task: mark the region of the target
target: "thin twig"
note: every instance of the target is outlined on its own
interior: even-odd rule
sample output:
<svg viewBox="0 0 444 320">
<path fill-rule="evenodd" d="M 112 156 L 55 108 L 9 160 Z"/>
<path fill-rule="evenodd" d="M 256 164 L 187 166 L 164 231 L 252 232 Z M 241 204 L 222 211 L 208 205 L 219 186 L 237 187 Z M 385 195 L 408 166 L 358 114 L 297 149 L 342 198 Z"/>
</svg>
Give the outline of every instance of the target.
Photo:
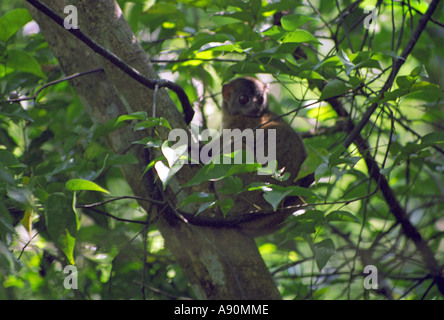
<svg viewBox="0 0 444 320">
<path fill-rule="evenodd" d="M 182 105 L 186 123 L 189 124 L 194 116 L 194 111 L 184 90 L 182 87 L 175 83 L 164 79 L 149 79 L 145 77 L 138 71 L 127 64 L 114 54 L 95 42 L 79 29 L 72 28 L 70 29 L 64 29 L 67 31 L 85 44 L 91 49 L 98 54 L 109 61 L 115 66 L 132 78 L 140 83 L 153 90 L 154 90 L 157 83 L 159 88 L 165 87 L 175 92 Z M 64 19 L 57 15 L 54 11 L 44 4 L 37 0 L 25 0 L 41 12 L 50 18 L 60 26 L 64 28 Z"/>
<path fill-rule="evenodd" d="M 403 51 L 400 57 L 396 58 L 393 65 L 391 72 L 386 81 L 379 94 L 379 99 L 371 105 L 363 115 L 361 121 L 356 125 L 347 138 L 343 144 L 347 148 L 353 143 L 358 135 L 364 127 L 368 122 L 375 111 L 384 95 L 392 86 L 397 74 L 409 55 L 413 49 L 419 38 L 426 26 L 428 21 L 438 6 L 439 0 L 433 0 L 430 4 L 427 11 L 421 18 L 415 30 Z"/>
<path fill-rule="evenodd" d="M 69 76 L 50 82 L 47 83 L 38 89 L 32 96 L 21 98 L 12 99 L 1 101 L 0 102 L 8 102 L 12 103 L 30 100 L 36 100 L 39 94 L 46 88 L 62 82 L 66 81 L 82 76 L 97 72 L 104 71 L 102 68 L 98 68 L 89 71 L 78 73 L 73 74 Z"/>
<path fill-rule="evenodd" d="M 97 209 L 93 207 L 85 208 L 85 209 L 90 210 L 94 212 L 99 214 L 104 215 L 118 221 L 125 222 L 133 223 L 138 224 L 147 225 L 147 222 L 143 221 L 133 220 L 120 218 L 101 210 Z"/>
</svg>

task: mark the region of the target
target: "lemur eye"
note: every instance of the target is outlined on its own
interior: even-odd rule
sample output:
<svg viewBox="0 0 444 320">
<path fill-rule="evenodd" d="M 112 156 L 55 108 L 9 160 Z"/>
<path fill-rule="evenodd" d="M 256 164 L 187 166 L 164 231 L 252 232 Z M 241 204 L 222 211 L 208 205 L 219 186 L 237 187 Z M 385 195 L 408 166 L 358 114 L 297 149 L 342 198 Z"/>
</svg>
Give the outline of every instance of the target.
<svg viewBox="0 0 444 320">
<path fill-rule="evenodd" d="M 241 105 L 243 105 L 247 104 L 250 100 L 250 98 L 245 94 L 243 94 L 239 96 L 238 100 Z"/>
<path fill-rule="evenodd" d="M 264 103 L 264 99 L 263 96 L 259 96 L 257 99 L 257 103 L 260 105 L 262 105 Z"/>
</svg>

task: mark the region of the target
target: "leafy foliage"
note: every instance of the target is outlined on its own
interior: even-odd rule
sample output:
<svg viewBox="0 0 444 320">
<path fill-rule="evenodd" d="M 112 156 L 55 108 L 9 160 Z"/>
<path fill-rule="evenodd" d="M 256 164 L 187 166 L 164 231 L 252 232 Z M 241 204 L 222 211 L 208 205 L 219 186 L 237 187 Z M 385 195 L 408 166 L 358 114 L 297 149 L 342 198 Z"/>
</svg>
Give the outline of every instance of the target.
<svg viewBox="0 0 444 320">
<path fill-rule="evenodd" d="M 219 128 L 220 84 L 238 75 L 257 75 L 271 84 L 270 107 L 303 133 L 309 155 L 298 178 L 313 174 L 315 181 L 309 189 L 265 187 L 264 198 L 276 208 L 287 195 L 303 195 L 308 204 L 292 216 L 281 231 L 257 240 L 260 250 L 285 299 L 438 299 L 442 297 L 430 276 L 430 272 L 409 236 L 400 226 L 365 162 L 368 153 L 375 160 L 412 224 L 420 233 L 442 268 L 444 158 L 443 107 L 444 52 L 442 35 L 444 12 L 442 2 L 389 90 L 381 92 L 391 68 L 428 6 L 424 1 L 383 3 L 377 9 L 377 23 L 365 27 L 367 1 L 313 1 L 285 0 L 277 2 L 255 0 L 179 1 L 120 1 L 120 5 L 133 30 L 150 56 L 161 77 L 174 77 L 204 114 L 204 127 Z M 0 298 L 90 299 L 111 298 L 139 298 L 143 280 L 149 298 L 194 297 L 192 292 L 154 224 L 146 223 L 148 215 L 140 210 L 118 167 L 137 160 L 125 155 L 114 155 L 103 140 L 107 133 L 133 121 L 136 131 L 160 126 L 171 129 L 167 120 L 142 113 L 124 115 L 104 125 L 95 124 L 89 119 L 76 95 L 66 82 L 59 82 L 42 90 L 35 99 L 26 100 L 42 85 L 62 77 L 60 69 L 41 33 L 31 33 L 31 17 L 20 4 L 1 2 L 0 7 L 0 288 Z M 257 170 L 257 165 L 222 165 L 206 164 L 184 188 L 224 177 L 228 182 L 224 192 L 235 194 L 260 186 L 243 186 L 235 174 Z M 149 163 L 147 170 L 156 169 L 164 188 L 173 174 L 179 174 L 184 163 L 183 153 L 153 136 L 134 142 L 161 149 L 164 156 Z M 349 133 L 349 121 L 358 123 L 368 108 L 375 102 L 378 107 L 360 133 L 370 147 L 363 154 L 358 144 L 344 147 L 343 143 Z M 233 202 L 218 203 L 213 194 L 195 192 L 181 204 L 202 203 L 198 213 L 218 204 L 225 213 Z M 63 287 L 63 266 L 74 263 L 79 269 L 79 290 L 68 290 Z M 363 288 L 365 265 L 376 265 L 379 277 L 379 289 Z M 100 207 L 86 205 L 101 202 Z"/>
</svg>

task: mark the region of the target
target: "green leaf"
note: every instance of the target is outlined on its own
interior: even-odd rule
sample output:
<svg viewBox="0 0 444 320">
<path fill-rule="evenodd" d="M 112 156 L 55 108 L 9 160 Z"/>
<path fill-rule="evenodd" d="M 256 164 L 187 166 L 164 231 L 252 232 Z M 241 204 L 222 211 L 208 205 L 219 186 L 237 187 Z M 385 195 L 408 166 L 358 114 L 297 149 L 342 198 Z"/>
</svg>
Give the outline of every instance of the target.
<svg viewBox="0 0 444 320">
<path fill-rule="evenodd" d="M 297 196 L 302 197 L 309 202 L 319 199 L 311 190 L 297 186 L 289 186 L 285 187 L 276 185 L 267 185 L 266 188 L 262 188 L 264 191 L 264 199 L 272 206 L 275 211 L 279 204 L 285 197 L 290 196 Z"/>
<path fill-rule="evenodd" d="M 27 9 L 15 9 L 6 13 L 0 17 L 0 41 L 7 42 L 10 38 L 12 36 L 26 24 L 32 20 L 32 18 Z"/>
<path fill-rule="evenodd" d="M 116 118 L 113 118 L 109 120 L 104 124 L 103 125 L 99 125 L 95 130 L 93 136 L 93 138 L 97 138 L 108 134 L 115 130 L 124 126 L 130 121 L 135 120 L 146 120 L 147 118 L 147 113 L 143 111 L 139 111 L 141 112 L 137 112 L 125 115 L 122 115 Z"/>
<path fill-rule="evenodd" d="M 443 97 L 443 94 L 440 87 L 438 85 L 434 84 L 424 81 L 416 81 L 411 87 L 409 93 L 405 97 L 409 99 L 414 99 L 421 100 L 429 102 L 435 102 Z"/>
<path fill-rule="evenodd" d="M 59 238 L 56 242 L 61 248 L 68 260 L 71 265 L 75 265 L 74 254 L 75 241 L 75 237 L 72 236 L 68 230 L 67 230 L 61 234 Z"/>
<path fill-rule="evenodd" d="M 441 133 L 431 133 L 431 134 L 424 136 L 421 143 L 407 143 L 401 150 L 398 155 L 395 159 L 391 167 L 394 168 L 400 164 L 401 162 L 410 158 L 422 158 L 428 156 L 428 153 L 422 153 L 421 151 L 433 145 L 433 140 L 435 144 L 442 139 Z"/>
<path fill-rule="evenodd" d="M 7 208 L 3 203 L 4 202 L 0 202 L 0 240 L 4 242 L 4 243 L 8 243 L 6 238 L 8 234 L 14 234 L 15 232 L 12 222 L 12 218 Z"/>
<path fill-rule="evenodd" d="M 91 181 L 80 179 L 72 179 L 68 181 L 67 181 L 65 185 L 68 190 L 73 191 L 79 191 L 83 190 L 90 191 L 97 191 L 107 193 L 109 194 L 109 191 L 101 187 L 95 183 Z"/>
<path fill-rule="evenodd" d="M 319 181 L 322 177 L 329 176 L 331 175 L 331 169 L 328 163 L 322 163 L 316 168 L 315 173 L 315 181 Z"/>
<path fill-rule="evenodd" d="M 235 194 L 239 193 L 242 189 L 243 184 L 241 179 L 239 177 L 235 176 L 229 176 L 225 178 L 225 182 L 223 187 L 218 190 L 218 192 L 225 194 Z"/>
<path fill-rule="evenodd" d="M 146 137 L 139 140 L 132 142 L 134 144 L 141 144 L 147 146 L 145 147 L 149 147 L 160 148 L 162 145 L 163 144 L 161 139 L 153 137 Z"/>
<path fill-rule="evenodd" d="M 406 76 L 399 76 L 396 78 L 396 82 L 399 88 L 409 89 L 414 83 L 418 78 L 419 77 L 413 77 L 408 75 Z"/>
<path fill-rule="evenodd" d="M 151 16 L 168 16 L 173 15 L 178 12 L 177 11 L 177 7 L 174 3 L 162 2 L 158 2 L 151 6 L 145 13 Z"/>
<path fill-rule="evenodd" d="M 143 120 L 147 119 L 147 113 L 143 111 L 138 111 L 140 112 L 136 112 L 126 115 L 122 115 L 117 118 L 117 120 L 116 124 L 117 124 L 124 121 L 131 120 Z"/>
<path fill-rule="evenodd" d="M 270 37 L 275 40 L 279 40 L 283 38 L 287 33 L 281 28 L 278 26 L 273 26 L 263 31 L 262 32 L 263 35 L 266 36 Z"/>
<path fill-rule="evenodd" d="M 180 159 L 171 167 L 171 168 L 167 166 L 161 161 L 157 161 L 154 166 L 158 175 L 158 176 L 162 183 L 164 191 L 169 181 L 182 167 L 184 163 L 184 160 Z"/>
<path fill-rule="evenodd" d="M 155 165 L 158 161 L 162 161 L 166 159 L 165 158 L 162 154 L 162 156 L 157 157 L 150 161 L 149 165 L 148 163 L 147 165 L 142 175 L 142 176 L 149 170 L 155 166 Z"/>
<path fill-rule="evenodd" d="M 269 191 L 266 191 L 263 196 L 266 201 L 272 206 L 274 210 L 277 210 L 279 204 L 285 197 L 291 193 L 291 190 L 283 190 L 285 191 L 279 190 L 273 190 Z"/>
<path fill-rule="evenodd" d="M 0 166 L 0 182 L 5 183 L 11 186 L 13 186 L 15 181 L 14 179 L 14 175 L 8 170 L 3 166 Z"/>
<path fill-rule="evenodd" d="M 309 175 L 315 172 L 319 165 L 323 163 L 327 163 L 327 159 L 328 151 L 324 148 L 316 148 L 316 149 L 309 145 L 307 149 L 308 153 L 306 160 L 304 161 L 298 174 L 298 177 L 294 180 L 296 181 Z"/>
<path fill-rule="evenodd" d="M 38 61 L 30 54 L 24 51 L 18 50 L 8 50 L 7 53 L 7 67 L 24 72 L 30 73 L 42 78 L 46 79 L 46 75 L 44 74 Z"/>
<path fill-rule="evenodd" d="M 222 201 L 223 202 L 218 201 L 217 203 L 222 212 L 223 216 L 226 217 L 228 213 L 228 212 L 234 205 L 234 200 L 231 198 L 227 198 Z"/>
<path fill-rule="evenodd" d="M 333 211 L 326 216 L 326 220 L 330 222 L 333 221 L 343 221 L 347 222 L 347 221 L 351 222 L 360 223 L 359 219 L 356 216 L 349 212 L 348 211 L 336 210 L 337 211 Z"/>
<path fill-rule="evenodd" d="M 9 167 L 12 166 L 17 166 L 21 164 L 14 154 L 8 151 L 4 150 L 0 150 L 0 163 L 1 163 L 5 166 Z"/>
<path fill-rule="evenodd" d="M 216 205 L 216 201 L 212 201 L 214 202 L 207 202 L 202 204 L 197 211 L 195 215 L 197 216 L 199 214 L 209 208 L 214 207 L 212 206 Z"/>
<path fill-rule="evenodd" d="M 248 173 L 257 171 L 257 169 L 261 167 L 260 164 L 255 163 L 251 164 L 216 164 L 212 162 L 203 166 L 195 175 L 191 180 L 183 185 L 185 187 L 196 185 L 205 182 L 210 181 L 214 181 L 219 180 L 226 177 L 237 174 Z"/>
<path fill-rule="evenodd" d="M 180 205 L 179 207 L 181 207 L 191 203 L 198 203 L 205 202 L 209 203 L 214 202 L 215 198 L 215 196 L 216 195 L 203 192 L 195 192 L 187 197 Z"/>
<path fill-rule="evenodd" d="M 326 86 L 323 89 L 320 98 L 320 100 L 326 100 L 332 97 L 339 96 L 345 93 L 348 89 L 345 84 L 345 83 L 337 79 L 328 82 Z"/>
<path fill-rule="evenodd" d="M 434 133 L 430 133 L 422 137 L 421 142 L 421 144 L 430 144 L 430 145 L 438 143 L 444 143 L 444 133 L 442 132 L 432 132 Z"/>
<path fill-rule="evenodd" d="M 326 239 L 318 243 L 314 244 L 313 249 L 314 253 L 314 257 L 319 270 L 320 271 L 323 269 L 332 255 L 335 254 L 335 246 L 332 240 L 330 239 Z"/>
<path fill-rule="evenodd" d="M 406 89 L 402 89 L 398 88 L 396 89 L 391 91 L 384 94 L 384 99 L 388 101 L 394 101 L 400 97 L 403 96 L 408 93 L 408 90 Z"/>
<path fill-rule="evenodd" d="M 307 31 L 303 30 L 295 30 L 288 33 L 283 40 L 282 43 L 307 43 L 311 42 L 315 43 L 319 43 L 318 39 L 312 35 L 312 34 Z"/>
<path fill-rule="evenodd" d="M 296 219 L 299 220 L 309 220 L 319 222 L 323 222 L 325 218 L 324 217 L 324 212 L 320 210 L 308 210 L 301 214 L 296 216 Z"/>
<path fill-rule="evenodd" d="M 230 53 L 234 52 L 239 53 L 243 53 L 244 51 L 240 46 L 239 44 L 235 43 L 230 43 L 227 42 L 223 43 L 214 43 L 208 44 L 202 47 L 199 51 L 200 52 L 204 51 L 225 52 L 230 52 Z"/>
<path fill-rule="evenodd" d="M 77 231 L 79 221 L 75 212 L 73 209 L 72 201 L 73 200 L 60 193 L 56 193 L 50 195 L 45 202 L 45 222 L 48 233 L 55 243 L 60 247 L 67 257 L 71 264 L 74 264 L 73 252 L 74 248 L 75 238 Z"/>
<path fill-rule="evenodd" d="M 163 154 L 168 162 L 169 167 L 171 168 L 176 164 L 179 159 L 185 160 L 187 159 L 187 155 L 188 145 L 184 144 L 174 148 L 172 148 L 169 146 L 171 142 L 167 140 L 162 144 L 162 148 L 161 149 Z"/>
<path fill-rule="evenodd" d="M 112 154 L 107 160 L 104 164 L 104 168 L 105 168 L 105 164 L 108 166 L 118 165 L 127 164 L 137 164 L 138 162 L 137 158 L 133 155 L 129 153 L 126 153 L 128 154 L 120 155 Z"/>
<path fill-rule="evenodd" d="M 236 12 L 223 14 L 222 16 L 231 18 L 242 21 L 247 22 L 253 21 L 254 17 L 251 13 L 242 11 L 244 12 Z"/>
<path fill-rule="evenodd" d="M 0 102 L 1 115 L 10 117 L 14 121 L 16 121 L 20 119 L 24 119 L 29 121 L 34 123 L 34 119 L 29 115 L 28 111 L 23 108 L 19 103 L 10 104 L 9 102 Z"/>
<path fill-rule="evenodd" d="M 338 51 L 336 55 L 340 60 L 344 66 L 347 76 L 350 75 L 351 71 L 355 68 L 355 66 L 350 60 L 350 59 L 345 52 L 342 49 Z"/>
<path fill-rule="evenodd" d="M 214 15 L 211 20 L 211 22 L 220 27 L 226 25 L 232 25 L 238 23 L 239 23 L 239 19 L 235 18 L 237 17 L 233 17 L 226 15 Z"/>
<path fill-rule="evenodd" d="M 28 188 L 21 188 L 13 186 L 7 186 L 6 190 L 7 192 L 7 197 L 14 200 L 15 201 L 26 206 L 31 206 L 33 202 L 32 199 L 32 193 L 30 189 Z"/>
<path fill-rule="evenodd" d="M 226 81 L 232 78 L 234 73 L 235 74 L 247 74 L 266 73 L 270 73 L 275 69 L 268 66 L 265 66 L 256 62 L 250 62 L 242 61 L 237 63 L 236 63 L 227 68 L 226 72 L 224 74 L 223 80 Z"/>
<path fill-rule="evenodd" d="M 199 8 L 206 8 L 211 5 L 213 1 L 211 0 L 181 0 L 179 1 L 185 3 L 188 5 Z"/>
<path fill-rule="evenodd" d="M 155 117 L 151 117 L 146 120 L 141 122 L 139 122 L 135 125 L 134 130 L 140 130 L 153 127 L 159 125 L 161 125 L 170 129 L 171 130 L 172 129 L 168 121 L 164 118 L 160 117 L 160 118 Z"/>
<path fill-rule="evenodd" d="M 293 31 L 299 28 L 308 22 L 315 20 L 317 20 L 309 16 L 305 15 L 296 14 L 293 14 L 289 15 L 284 15 L 281 19 L 281 24 L 284 30 L 291 31 Z"/>
<path fill-rule="evenodd" d="M 225 167 L 217 166 L 214 163 L 210 163 L 205 165 L 195 174 L 191 180 L 183 185 L 185 187 L 197 185 L 207 181 L 216 180 L 223 178 L 226 174 L 227 170 L 226 171 Z"/>
<path fill-rule="evenodd" d="M 188 50 L 186 50 L 182 55 L 181 53 L 181 58 L 185 58 L 190 56 L 192 54 L 200 49 L 205 45 L 207 44 L 216 42 L 217 43 L 223 43 L 226 41 L 235 41 L 235 40 L 231 35 L 223 34 L 219 34 L 221 33 L 213 35 L 206 36 L 195 41 Z"/>
<path fill-rule="evenodd" d="M 315 70 L 322 67 L 323 68 L 332 68 L 336 67 L 341 66 L 342 63 L 338 56 L 329 56 L 317 64 L 313 69 L 314 70 Z M 322 73 L 324 72 L 319 72 Z"/>
<path fill-rule="evenodd" d="M 233 164 L 235 165 L 227 164 L 229 165 L 220 164 L 223 166 L 227 166 L 228 170 L 227 174 L 224 176 L 227 176 L 245 173 L 257 172 L 257 171 L 261 166 L 261 165 L 257 163 L 254 163 L 250 164 Z"/>
</svg>

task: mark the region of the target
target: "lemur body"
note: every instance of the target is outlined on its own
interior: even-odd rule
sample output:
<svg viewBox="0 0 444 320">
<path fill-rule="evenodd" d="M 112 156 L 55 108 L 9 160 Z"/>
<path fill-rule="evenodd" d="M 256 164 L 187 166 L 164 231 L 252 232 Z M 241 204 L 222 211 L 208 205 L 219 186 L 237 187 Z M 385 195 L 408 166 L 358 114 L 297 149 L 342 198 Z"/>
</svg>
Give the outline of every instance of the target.
<svg viewBox="0 0 444 320">
<path fill-rule="evenodd" d="M 267 129 L 276 129 L 276 137 L 275 146 L 278 169 L 283 168 L 284 172 L 290 173 L 290 177 L 285 181 L 279 181 L 268 175 L 259 175 L 252 173 L 239 175 L 244 186 L 254 182 L 263 182 L 283 186 L 294 185 L 294 181 L 298 174 L 300 168 L 307 155 L 304 144 L 301 138 L 288 123 L 277 115 L 268 110 L 267 95 L 267 86 L 256 78 L 236 78 L 223 86 L 223 110 L 222 129 L 238 129 L 242 130 L 249 129 L 265 129 L 265 144 L 267 140 Z M 271 214 L 267 214 L 260 218 L 245 223 L 240 227 L 253 236 L 263 235 L 272 232 L 291 214 L 292 210 L 279 210 Z M 264 198 L 261 190 L 242 193 L 234 198 L 234 205 L 229 214 L 243 214 L 253 211 L 263 210 L 268 212 L 273 208 Z M 233 196 L 217 192 L 222 186 L 224 182 L 216 182 L 216 193 L 220 200 Z M 300 199 L 294 199 L 291 204 L 300 203 Z"/>
</svg>

